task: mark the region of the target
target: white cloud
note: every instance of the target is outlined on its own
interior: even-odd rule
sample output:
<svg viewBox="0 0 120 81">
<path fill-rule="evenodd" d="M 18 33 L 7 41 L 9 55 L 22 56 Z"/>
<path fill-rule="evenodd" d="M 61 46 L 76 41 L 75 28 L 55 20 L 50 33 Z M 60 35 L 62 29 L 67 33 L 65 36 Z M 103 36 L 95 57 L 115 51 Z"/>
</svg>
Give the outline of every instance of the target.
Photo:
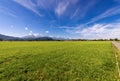
<svg viewBox="0 0 120 81">
<path fill-rule="evenodd" d="M 28 30 L 28 27 L 25 27 L 25 30 Z"/>
<path fill-rule="evenodd" d="M 0 13 L 2 13 L 10 16 L 15 18 L 19 17 L 15 14 L 17 13 L 12 10 L 6 7 L 0 6 Z"/>
<path fill-rule="evenodd" d="M 34 33 L 33 35 L 37 37 L 41 36 L 40 35 L 39 33 Z"/>
<path fill-rule="evenodd" d="M 32 0 L 12 0 L 19 4 L 28 9 L 32 11 L 38 15 L 41 16 L 43 16 L 39 11 L 38 7 L 35 3 L 34 4 Z"/>
<path fill-rule="evenodd" d="M 15 26 L 12 25 L 9 27 L 13 28 Z"/>
<path fill-rule="evenodd" d="M 94 0 L 89 1 L 91 2 L 87 2 L 82 6 L 81 7 L 82 2 L 80 1 L 81 2 L 79 6 L 78 5 L 72 14 L 71 13 L 70 19 L 79 18 L 77 17 L 82 18 L 85 16 L 86 16 L 87 12 L 91 10 L 94 5 L 95 7 L 95 3 L 96 4 L 100 1 L 98 0 L 94 1 L 96 0 L 92 1 Z M 71 0 L 73 4 L 74 3 L 78 2 L 78 0 L 75 1 L 75 2 Z M 70 6 L 75 6 L 76 5 L 72 5 Z M 71 7 L 71 8 L 72 8 L 73 7 Z"/>
<path fill-rule="evenodd" d="M 79 0 L 71 0 L 69 1 L 73 4 L 76 4 Z"/>
<path fill-rule="evenodd" d="M 44 10 L 47 14 L 47 16 L 52 17 L 50 18 L 54 19 L 53 15 L 49 12 L 53 11 L 51 12 L 55 11 L 53 12 L 59 17 L 64 16 L 62 15 L 67 16 L 71 17 L 71 16 L 75 17 L 75 15 L 79 15 L 79 17 L 82 17 L 86 15 L 86 14 L 91 8 L 92 7 L 98 2 L 98 0 L 94 1 L 93 0 L 89 2 L 85 3 L 85 5 L 82 5 L 82 4 L 81 0 L 12 0 L 15 2 L 30 10 L 35 13 L 39 15 L 39 16 L 43 16 L 45 15 L 41 13 L 43 12 L 39 10 Z M 76 5 L 80 2 L 81 2 L 80 5 Z"/>
<path fill-rule="evenodd" d="M 120 0 L 113 0 L 116 2 L 120 3 Z"/>
<path fill-rule="evenodd" d="M 79 11 L 79 16 L 82 17 L 84 17 L 88 11 L 92 9 L 93 6 L 99 2 L 99 0 L 92 0 L 89 2 L 88 0 L 88 3 L 87 3 L 82 7 L 80 13 Z"/>
<path fill-rule="evenodd" d="M 105 24 L 95 24 L 91 26 L 86 26 L 82 28 L 79 27 L 81 26 L 76 27 L 73 29 L 67 29 L 66 31 L 72 34 L 76 34 L 83 38 L 94 39 L 96 39 L 105 38 L 103 39 L 108 38 L 106 39 L 113 38 L 120 38 L 120 22 L 115 22 L 117 23 Z"/>
<path fill-rule="evenodd" d="M 107 10 L 101 14 L 97 16 L 92 19 L 91 20 L 91 21 L 86 24 L 88 24 L 92 23 L 101 19 L 115 15 L 120 14 L 120 6 L 116 6 L 118 7 L 114 7 Z"/>
<path fill-rule="evenodd" d="M 29 31 L 29 35 L 32 35 L 33 33 L 33 31 Z"/>
<path fill-rule="evenodd" d="M 51 9 L 55 6 L 57 1 L 55 0 L 36 0 L 37 5 L 42 8 L 47 9 Z M 53 4 L 54 4 L 54 5 L 53 6 Z"/>
<path fill-rule="evenodd" d="M 33 33 L 31 30 L 30 33 Z"/>
<path fill-rule="evenodd" d="M 45 31 L 45 33 L 49 33 L 49 31 Z"/>
<path fill-rule="evenodd" d="M 78 7 L 70 18 L 71 19 L 72 19 L 76 16 L 79 11 L 79 9 Z"/>
<path fill-rule="evenodd" d="M 60 16 L 63 15 L 67 8 L 69 4 L 69 2 L 62 1 L 64 2 L 59 2 L 56 8 L 55 9 L 55 13 L 58 15 L 56 16 Z"/>
<path fill-rule="evenodd" d="M 76 27 L 74 27 L 62 26 L 63 27 L 59 27 L 57 28 L 66 29 L 74 29 Z"/>
<path fill-rule="evenodd" d="M 29 31 L 29 34 L 27 35 L 31 35 L 37 37 L 43 36 L 39 33 L 33 33 L 33 31 Z"/>
</svg>

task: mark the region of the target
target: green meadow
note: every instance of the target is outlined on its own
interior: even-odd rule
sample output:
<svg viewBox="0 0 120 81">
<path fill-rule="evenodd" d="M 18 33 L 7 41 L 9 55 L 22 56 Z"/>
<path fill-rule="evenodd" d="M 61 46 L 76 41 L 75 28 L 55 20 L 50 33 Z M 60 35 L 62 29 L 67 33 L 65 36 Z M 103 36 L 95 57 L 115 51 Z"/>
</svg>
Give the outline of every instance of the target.
<svg viewBox="0 0 120 81">
<path fill-rule="evenodd" d="M 117 74 L 118 76 L 115 62 L 114 52 L 113 54 L 113 48 L 111 42 L 91 41 L 76 42 L 72 41 L 66 41 L 62 42 L 0 42 L 0 81 L 115 81 L 118 79 Z"/>
</svg>

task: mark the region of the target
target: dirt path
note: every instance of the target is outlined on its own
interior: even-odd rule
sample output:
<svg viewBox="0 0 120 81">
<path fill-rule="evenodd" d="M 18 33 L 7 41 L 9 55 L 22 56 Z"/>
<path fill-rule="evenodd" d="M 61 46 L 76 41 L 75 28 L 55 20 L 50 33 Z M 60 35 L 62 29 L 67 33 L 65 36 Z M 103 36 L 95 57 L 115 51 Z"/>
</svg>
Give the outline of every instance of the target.
<svg viewBox="0 0 120 81">
<path fill-rule="evenodd" d="M 118 75 L 120 79 L 120 69 L 118 59 L 119 56 L 116 54 L 116 51 L 115 54 L 116 64 L 118 71 Z M 112 44 L 115 45 L 120 51 L 120 43 L 118 42 L 113 41 Z M 119 79 L 117 80 L 119 81 Z"/>
<path fill-rule="evenodd" d="M 112 43 L 120 50 L 120 43 L 118 42 L 113 41 Z"/>
</svg>

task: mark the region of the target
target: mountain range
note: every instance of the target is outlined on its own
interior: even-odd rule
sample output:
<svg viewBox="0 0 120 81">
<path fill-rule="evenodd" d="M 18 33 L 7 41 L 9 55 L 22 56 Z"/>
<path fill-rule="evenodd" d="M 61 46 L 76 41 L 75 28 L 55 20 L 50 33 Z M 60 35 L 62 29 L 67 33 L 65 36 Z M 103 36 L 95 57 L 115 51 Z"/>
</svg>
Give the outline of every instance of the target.
<svg viewBox="0 0 120 81">
<path fill-rule="evenodd" d="M 48 41 L 61 40 L 66 40 L 64 38 L 60 38 L 52 37 L 45 36 L 41 37 L 41 36 L 30 35 L 22 37 L 17 37 L 9 36 L 1 34 L 0 35 L 0 40 L 9 41 Z"/>
</svg>

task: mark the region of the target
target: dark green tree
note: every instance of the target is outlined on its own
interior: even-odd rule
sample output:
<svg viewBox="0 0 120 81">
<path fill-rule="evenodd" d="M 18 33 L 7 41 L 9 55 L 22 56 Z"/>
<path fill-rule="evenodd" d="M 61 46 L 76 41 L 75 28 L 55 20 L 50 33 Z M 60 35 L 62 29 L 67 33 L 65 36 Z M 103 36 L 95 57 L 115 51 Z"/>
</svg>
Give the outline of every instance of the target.
<svg viewBox="0 0 120 81">
<path fill-rule="evenodd" d="M 4 40 L 0 38 L 0 41 L 2 41 Z"/>
<path fill-rule="evenodd" d="M 113 39 L 116 41 L 118 41 L 118 38 Z"/>
</svg>

